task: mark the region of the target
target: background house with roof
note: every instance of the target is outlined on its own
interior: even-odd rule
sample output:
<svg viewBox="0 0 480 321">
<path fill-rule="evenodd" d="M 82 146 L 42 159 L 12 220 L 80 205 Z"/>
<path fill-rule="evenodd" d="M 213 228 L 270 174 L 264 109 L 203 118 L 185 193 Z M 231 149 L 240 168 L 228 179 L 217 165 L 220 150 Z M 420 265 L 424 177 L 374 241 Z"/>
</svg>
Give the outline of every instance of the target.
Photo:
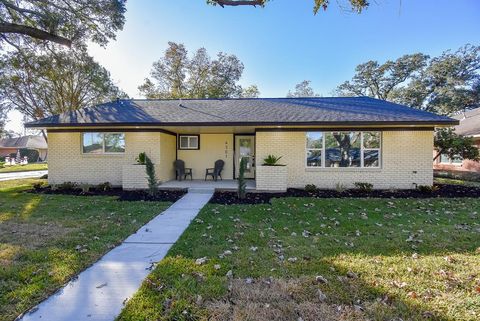
<svg viewBox="0 0 480 321">
<path fill-rule="evenodd" d="M 480 149 L 480 107 L 473 109 L 467 110 L 459 114 L 451 117 L 459 121 L 459 125 L 455 126 L 455 132 L 456 134 L 473 138 L 475 146 Z M 464 160 L 460 158 L 455 159 L 451 159 L 445 155 L 441 155 L 434 163 L 434 169 L 440 171 L 446 171 L 444 170 L 452 171 L 473 172 L 480 173 L 480 161 Z"/>
<path fill-rule="evenodd" d="M 19 150 L 32 150 L 38 152 L 38 159 L 28 159 L 29 163 L 30 162 L 46 161 L 48 153 L 48 146 L 47 142 L 43 136 L 31 135 L 25 136 L 0 139 L 0 157 L 12 156 L 13 154 L 15 158 L 15 156 Z"/>
</svg>

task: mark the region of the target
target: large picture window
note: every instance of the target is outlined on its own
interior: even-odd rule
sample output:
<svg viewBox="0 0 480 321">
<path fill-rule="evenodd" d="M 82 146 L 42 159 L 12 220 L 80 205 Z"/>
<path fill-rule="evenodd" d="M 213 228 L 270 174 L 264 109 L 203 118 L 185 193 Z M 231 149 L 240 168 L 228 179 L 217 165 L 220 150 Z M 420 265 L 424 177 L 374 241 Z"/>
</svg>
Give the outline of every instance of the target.
<svg viewBox="0 0 480 321">
<path fill-rule="evenodd" d="M 125 152 L 125 137 L 124 133 L 101 133 L 87 132 L 82 134 L 82 152 L 85 154 L 119 154 Z"/>
<path fill-rule="evenodd" d="M 355 167 L 376 168 L 380 167 L 381 143 L 381 133 L 373 131 L 371 132 L 306 132 L 306 167 L 336 168 L 337 167 Z"/>
</svg>

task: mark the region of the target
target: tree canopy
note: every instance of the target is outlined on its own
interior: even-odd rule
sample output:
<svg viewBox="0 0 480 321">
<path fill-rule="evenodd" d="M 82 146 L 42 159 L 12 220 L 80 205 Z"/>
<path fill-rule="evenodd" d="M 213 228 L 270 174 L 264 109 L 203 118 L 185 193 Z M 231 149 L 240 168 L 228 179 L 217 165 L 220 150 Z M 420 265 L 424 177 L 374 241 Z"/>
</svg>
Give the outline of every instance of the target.
<svg viewBox="0 0 480 321">
<path fill-rule="evenodd" d="M 272 0 L 207 0 L 207 4 L 216 5 L 223 7 L 228 6 L 246 6 L 263 7 Z M 351 10 L 355 12 L 360 13 L 369 6 L 369 2 L 366 0 L 344 0 L 343 2 L 348 6 L 349 6 Z M 313 4 L 313 11 L 315 15 L 320 9 L 326 10 L 330 4 L 330 0 L 312 0 Z M 340 1 L 336 1 L 339 5 L 343 7 L 342 3 Z"/>
<path fill-rule="evenodd" d="M 52 42 L 70 47 L 72 42 L 79 41 L 84 42 L 88 40 L 104 45 L 111 39 L 115 39 L 115 32 L 122 29 L 125 21 L 124 15 L 126 10 L 125 6 L 126 0 L 0 0 L 0 42 L 5 41 L 9 43 L 28 42 L 35 39 Z"/>
<path fill-rule="evenodd" d="M 315 93 L 313 89 L 310 84 L 312 82 L 308 80 L 304 80 L 296 85 L 294 91 L 290 91 L 286 94 L 288 98 L 299 97 L 317 97 L 320 95 L 316 93 Z"/>
<path fill-rule="evenodd" d="M 100 103 L 120 97 L 127 96 L 117 88 L 110 78 L 109 72 L 95 61 L 82 50 L 52 50 L 39 52 L 32 50 L 24 50 L 19 53 L 8 53 L 3 55 L 0 60 L 0 85 L 0 102 L 8 109 L 15 109 L 19 111 L 30 119 L 38 119 L 52 115 L 70 111 Z"/>
<path fill-rule="evenodd" d="M 468 159 L 476 161 L 480 161 L 480 151 L 474 144 L 473 138 L 463 136 L 456 134 L 452 128 L 444 128 L 436 130 L 435 134 L 434 145 L 437 153 L 433 160 L 437 159 L 441 155 L 443 154 L 452 159 L 456 157 L 460 157 L 463 159 Z"/>
<path fill-rule="evenodd" d="M 243 63 L 234 55 L 230 55 L 220 52 L 214 60 L 209 56 L 205 48 L 200 48 L 190 58 L 187 50 L 184 45 L 173 42 L 169 42 L 169 46 L 162 57 L 158 61 L 154 62 L 151 73 L 151 78 L 146 78 L 143 84 L 138 87 L 141 94 L 147 98 L 156 99 L 164 99 L 169 98 L 173 99 L 184 98 L 221 98 L 249 96 L 254 96 L 259 94 L 257 87 L 249 87 L 244 90 L 238 83 L 242 75 L 244 68 Z"/>
<path fill-rule="evenodd" d="M 415 108 L 447 115 L 480 104 L 480 46 L 466 45 L 454 52 L 447 51 L 438 57 L 431 58 L 424 54 L 418 53 L 403 56 L 394 61 L 388 61 L 382 64 L 375 61 L 369 61 L 357 66 L 353 78 L 337 87 L 337 93 L 341 96 L 356 96 L 363 95 L 391 101 L 407 105 Z"/>
</svg>

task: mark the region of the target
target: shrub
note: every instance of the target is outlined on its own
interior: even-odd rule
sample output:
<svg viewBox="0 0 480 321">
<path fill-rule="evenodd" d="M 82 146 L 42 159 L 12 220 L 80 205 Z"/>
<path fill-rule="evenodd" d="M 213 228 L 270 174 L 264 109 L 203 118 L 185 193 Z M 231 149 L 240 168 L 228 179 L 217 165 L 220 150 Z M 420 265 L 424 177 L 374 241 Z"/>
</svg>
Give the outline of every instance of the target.
<svg viewBox="0 0 480 321">
<path fill-rule="evenodd" d="M 318 191 L 318 189 L 316 185 L 312 184 L 306 184 L 304 188 L 306 192 L 312 193 Z"/>
<path fill-rule="evenodd" d="M 366 192 L 371 192 L 373 188 L 373 184 L 365 182 L 356 182 L 355 181 L 354 186 L 361 191 Z"/>
<path fill-rule="evenodd" d="M 282 156 L 268 155 L 263 161 L 263 166 L 284 166 L 278 163 Z"/>
<path fill-rule="evenodd" d="M 48 174 L 45 174 L 41 176 L 40 179 L 48 179 Z"/>
<path fill-rule="evenodd" d="M 83 193 L 88 193 L 90 190 L 92 186 L 89 184 L 80 184 L 79 186 L 82 190 Z"/>
<path fill-rule="evenodd" d="M 37 150 L 31 149 L 20 149 L 20 154 L 21 158 L 25 157 L 26 156 L 28 161 L 31 162 L 37 162 L 39 159 L 39 153 Z"/>
<path fill-rule="evenodd" d="M 417 188 L 420 192 L 425 193 L 432 193 L 438 190 L 439 188 L 438 186 L 434 185 L 433 186 L 427 185 L 419 185 Z"/>
<path fill-rule="evenodd" d="M 247 162 L 245 157 L 242 157 L 240 161 L 239 168 L 238 187 L 238 198 L 240 199 L 244 199 L 246 196 L 246 183 L 244 175 L 245 174 L 246 166 L 246 162 Z"/>
<path fill-rule="evenodd" d="M 344 192 L 347 189 L 346 186 L 341 183 L 336 183 L 335 190 L 340 193 Z"/>
<path fill-rule="evenodd" d="M 136 159 L 137 164 L 142 165 L 146 165 L 146 162 L 147 156 L 145 152 L 141 152 L 143 153 L 139 153 L 138 157 Z"/>
<path fill-rule="evenodd" d="M 77 184 L 73 182 L 64 182 L 64 183 L 56 185 L 56 189 L 65 191 L 70 190 L 74 190 L 77 186 Z"/>
<path fill-rule="evenodd" d="M 5 163 L 6 162 L 0 162 L 0 168 L 3 168 Z"/>
<path fill-rule="evenodd" d="M 43 183 L 37 182 L 39 183 L 34 183 L 33 186 L 34 190 L 38 191 L 39 190 L 43 187 Z"/>
<path fill-rule="evenodd" d="M 154 165 L 149 157 L 145 155 L 146 175 L 147 173 L 148 179 L 148 185 L 149 193 L 152 197 L 153 196 L 157 193 L 157 182 Z"/>
<path fill-rule="evenodd" d="M 107 191 L 112 189 L 112 186 L 110 182 L 103 182 L 105 183 L 98 184 L 96 188 L 101 191 Z"/>
</svg>

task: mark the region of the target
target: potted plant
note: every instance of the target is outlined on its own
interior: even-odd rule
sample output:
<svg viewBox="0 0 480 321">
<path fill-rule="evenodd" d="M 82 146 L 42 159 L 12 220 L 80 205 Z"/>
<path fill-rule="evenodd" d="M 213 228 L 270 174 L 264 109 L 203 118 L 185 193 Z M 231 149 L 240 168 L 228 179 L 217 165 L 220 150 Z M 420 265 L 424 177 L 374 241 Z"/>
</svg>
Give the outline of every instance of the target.
<svg viewBox="0 0 480 321">
<path fill-rule="evenodd" d="M 287 191 L 288 170 L 287 166 L 279 163 L 279 162 L 282 157 L 283 156 L 269 155 L 263 159 L 262 165 L 257 168 L 256 179 L 256 190 L 281 191 Z"/>
</svg>

